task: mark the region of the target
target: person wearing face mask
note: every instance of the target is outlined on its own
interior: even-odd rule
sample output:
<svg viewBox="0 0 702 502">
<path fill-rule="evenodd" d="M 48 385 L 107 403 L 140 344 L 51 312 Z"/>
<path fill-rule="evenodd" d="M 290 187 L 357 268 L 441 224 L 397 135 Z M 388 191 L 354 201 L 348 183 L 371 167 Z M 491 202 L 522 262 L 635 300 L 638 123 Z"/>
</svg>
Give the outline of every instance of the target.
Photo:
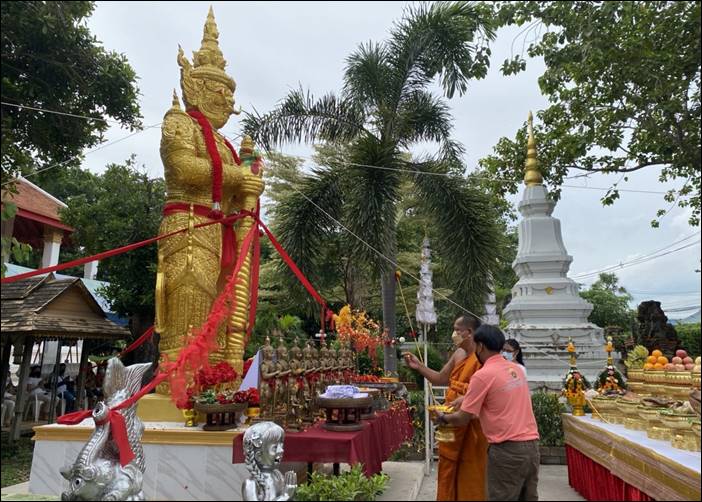
<svg viewBox="0 0 702 502">
<path fill-rule="evenodd" d="M 512 362 L 517 363 L 520 369 L 524 372 L 525 376 L 527 375 L 527 371 L 524 363 L 521 348 L 519 342 L 515 339 L 507 339 L 503 347 L 502 352 L 502 356 L 508 361 Z"/>
<path fill-rule="evenodd" d="M 472 500 L 485 500 L 485 469 L 487 458 L 487 443 L 477 419 L 464 424 L 455 431 L 456 440 L 450 443 L 439 442 L 439 458 L 437 480 L 437 501 Z M 405 361 L 409 367 L 418 372 L 434 385 L 448 386 L 445 403 L 450 404 L 465 394 L 472 377 L 481 367 L 474 353 L 473 335 L 481 323 L 477 317 L 466 315 L 455 319 L 452 340 L 456 349 L 442 369 L 437 372 L 420 363 L 414 354 L 404 353 Z"/>
<path fill-rule="evenodd" d="M 539 435 L 532 407 L 528 383 L 525 375 L 501 355 L 505 342 L 504 334 L 495 326 L 483 325 L 474 333 L 475 355 L 483 366 L 471 379 L 470 385 L 458 411 L 449 414 L 437 413 L 432 419 L 439 424 L 464 425 L 479 418 L 482 430 L 489 444 L 487 467 L 487 501 L 538 500 L 537 486 L 540 459 L 539 450 Z"/>
</svg>

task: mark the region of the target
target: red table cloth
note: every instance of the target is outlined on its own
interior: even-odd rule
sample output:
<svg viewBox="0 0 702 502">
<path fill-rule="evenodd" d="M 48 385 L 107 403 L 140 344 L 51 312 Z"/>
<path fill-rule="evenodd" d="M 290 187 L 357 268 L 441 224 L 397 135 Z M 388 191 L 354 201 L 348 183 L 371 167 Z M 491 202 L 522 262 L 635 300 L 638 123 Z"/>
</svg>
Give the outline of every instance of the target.
<svg viewBox="0 0 702 502">
<path fill-rule="evenodd" d="M 376 412 L 376 417 L 368 420 L 363 420 L 363 430 L 352 432 L 336 432 L 324 430 L 320 422 L 304 432 L 286 432 L 285 437 L 283 462 L 332 463 L 363 464 L 365 476 L 370 476 L 381 471 L 383 462 L 406 441 L 412 438 L 413 431 L 410 413 L 405 402 L 396 402 L 388 411 Z M 233 439 L 233 463 L 244 463 L 243 444 L 243 433 Z"/>
<path fill-rule="evenodd" d="M 611 473 L 611 471 L 594 461 L 573 447 L 566 445 L 566 455 L 568 467 L 568 476 L 570 486 L 584 497 L 587 501 L 650 501 L 655 500 L 637 488 L 627 483 L 620 478 Z"/>
</svg>

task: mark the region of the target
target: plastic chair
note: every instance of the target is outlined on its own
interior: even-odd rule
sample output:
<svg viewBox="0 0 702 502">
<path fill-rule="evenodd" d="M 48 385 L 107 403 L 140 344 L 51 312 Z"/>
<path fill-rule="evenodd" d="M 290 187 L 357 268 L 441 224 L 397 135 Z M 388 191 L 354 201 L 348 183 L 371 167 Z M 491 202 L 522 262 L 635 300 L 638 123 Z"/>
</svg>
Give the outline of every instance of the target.
<svg viewBox="0 0 702 502">
<path fill-rule="evenodd" d="M 38 394 L 34 394 L 34 400 L 29 399 L 26 406 L 24 416 L 25 420 L 32 404 L 34 405 L 34 422 L 39 422 L 39 418 L 42 406 L 43 406 L 44 402 L 38 399 Z"/>
</svg>

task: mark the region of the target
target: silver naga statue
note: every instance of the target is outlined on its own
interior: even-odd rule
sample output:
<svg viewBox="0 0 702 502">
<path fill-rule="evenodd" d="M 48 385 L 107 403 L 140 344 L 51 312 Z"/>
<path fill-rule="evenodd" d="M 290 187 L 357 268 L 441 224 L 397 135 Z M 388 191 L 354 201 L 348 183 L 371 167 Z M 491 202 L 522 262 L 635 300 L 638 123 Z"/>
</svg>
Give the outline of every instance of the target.
<svg viewBox="0 0 702 502">
<path fill-rule="evenodd" d="M 259 422 L 248 428 L 244 434 L 243 445 L 246 466 L 251 475 L 242 485 L 242 496 L 244 501 L 283 501 L 292 500 L 297 487 L 297 474 L 293 471 L 288 471 L 284 475 L 275 467 L 281 463 L 283 455 L 284 429 L 272 422 Z"/>
<path fill-rule="evenodd" d="M 128 440 L 134 454 L 134 459 L 124 467 L 120 465 L 118 448 L 111 437 L 109 421 L 104 421 L 110 408 L 127 399 L 140 390 L 143 375 L 150 368 L 151 363 L 137 364 L 125 367 L 118 358 L 111 358 L 108 363 L 103 385 L 105 400 L 98 403 L 92 413 L 96 425 L 94 432 L 80 452 L 75 462 L 61 469 L 61 474 L 70 484 L 69 489 L 61 494 L 61 500 L 93 500 L 134 501 L 146 500 L 142 489 L 143 475 L 145 471 L 145 460 L 141 440 L 144 428 L 136 413 L 137 403 L 120 411 L 125 421 Z"/>
</svg>

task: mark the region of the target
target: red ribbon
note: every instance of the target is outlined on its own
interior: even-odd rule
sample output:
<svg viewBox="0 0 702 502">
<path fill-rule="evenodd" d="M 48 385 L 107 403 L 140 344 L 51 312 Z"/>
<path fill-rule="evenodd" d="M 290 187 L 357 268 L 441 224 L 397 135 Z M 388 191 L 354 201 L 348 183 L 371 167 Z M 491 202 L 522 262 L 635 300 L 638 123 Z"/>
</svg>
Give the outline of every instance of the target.
<svg viewBox="0 0 702 502">
<path fill-rule="evenodd" d="M 119 451 L 120 459 L 120 463 L 123 467 L 129 464 L 136 457 L 129 443 L 124 417 L 119 411 L 133 405 L 142 397 L 153 389 L 167 377 L 167 374 L 163 373 L 158 375 L 148 384 L 129 398 L 108 409 L 107 417 L 101 421 L 95 421 L 96 425 L 102 425 L 108 422 L 110 423 L 110 433 Z M 65 425 L 76 425 L 88 418 L 92 417 L 93 410 L 83 410 L 58 417 L 57 423 Z"/>
<path fill-rule="evenodd" d="M 82 265 L 92 261 L 97 261 L 112 257 L 153 243 L 166 238 L 188 231 L 188 228 L 183 228 L 169 233 L 160 235 L 141 241 L 86 257 L 74 260 L 53 266 L 40 269 L 9 277 L 5 277 L 0 280 L 1 284 L 11 283 L 28 278 L 40 275 L 63 270 L 69 268 Z M 231 223 L 251 213 L 240 213 L 240 214 L 229 216 L 221 220 L 215 220 L 198 224 L 193 228 L 199 228 L 208 226 L 219 223 L 224 224 Z"/>
<path fill-rule="evenodd" d="M 222 160 L 216 144 L 212 126 L 203 113 L 196 109 L 191 109 L 186 112 L 197 121 L 203 133 L 205 143 L 212 166 L 212 196 L 213 208 L 210 214 L 212 218 L 219 219 L 223 217 L 221 210 L 214 210 L 214 204 L 220 204 L 222 199 L 222 180 L 223 176 L 222 165 Z M 236 163 L 239 165 L 240 161 L 231 144 L 225 139 L 225 144 L 231 152 Z"/>
<path fill-rule="evenodd" d="M 118 356 L 120 358 L 137 348 L 153 336 L 154 331 L 154 327 L 153 325 L 147 329 L 138 339 L 129 346 L 122 351 Z"/>
<path fill-rule="evenodd" d="M 212 211 L 205 206 L 192 204 L 194 215 L 210 218 L 221 223 L 222 229 L 221 267 L 226 269 L 233 264 L 236 251 L 236 236 L 233 227 L 234 222 L 248 215 L 248 213 L 239 213 L 231 215 L 223 219 L 212 218 Z M 191 204 L 185 203 L 167 203 L 164 207 L 163 212 L 163 216 L 167 216 L 179 213 L 189 213 Z"/>
</svg>

